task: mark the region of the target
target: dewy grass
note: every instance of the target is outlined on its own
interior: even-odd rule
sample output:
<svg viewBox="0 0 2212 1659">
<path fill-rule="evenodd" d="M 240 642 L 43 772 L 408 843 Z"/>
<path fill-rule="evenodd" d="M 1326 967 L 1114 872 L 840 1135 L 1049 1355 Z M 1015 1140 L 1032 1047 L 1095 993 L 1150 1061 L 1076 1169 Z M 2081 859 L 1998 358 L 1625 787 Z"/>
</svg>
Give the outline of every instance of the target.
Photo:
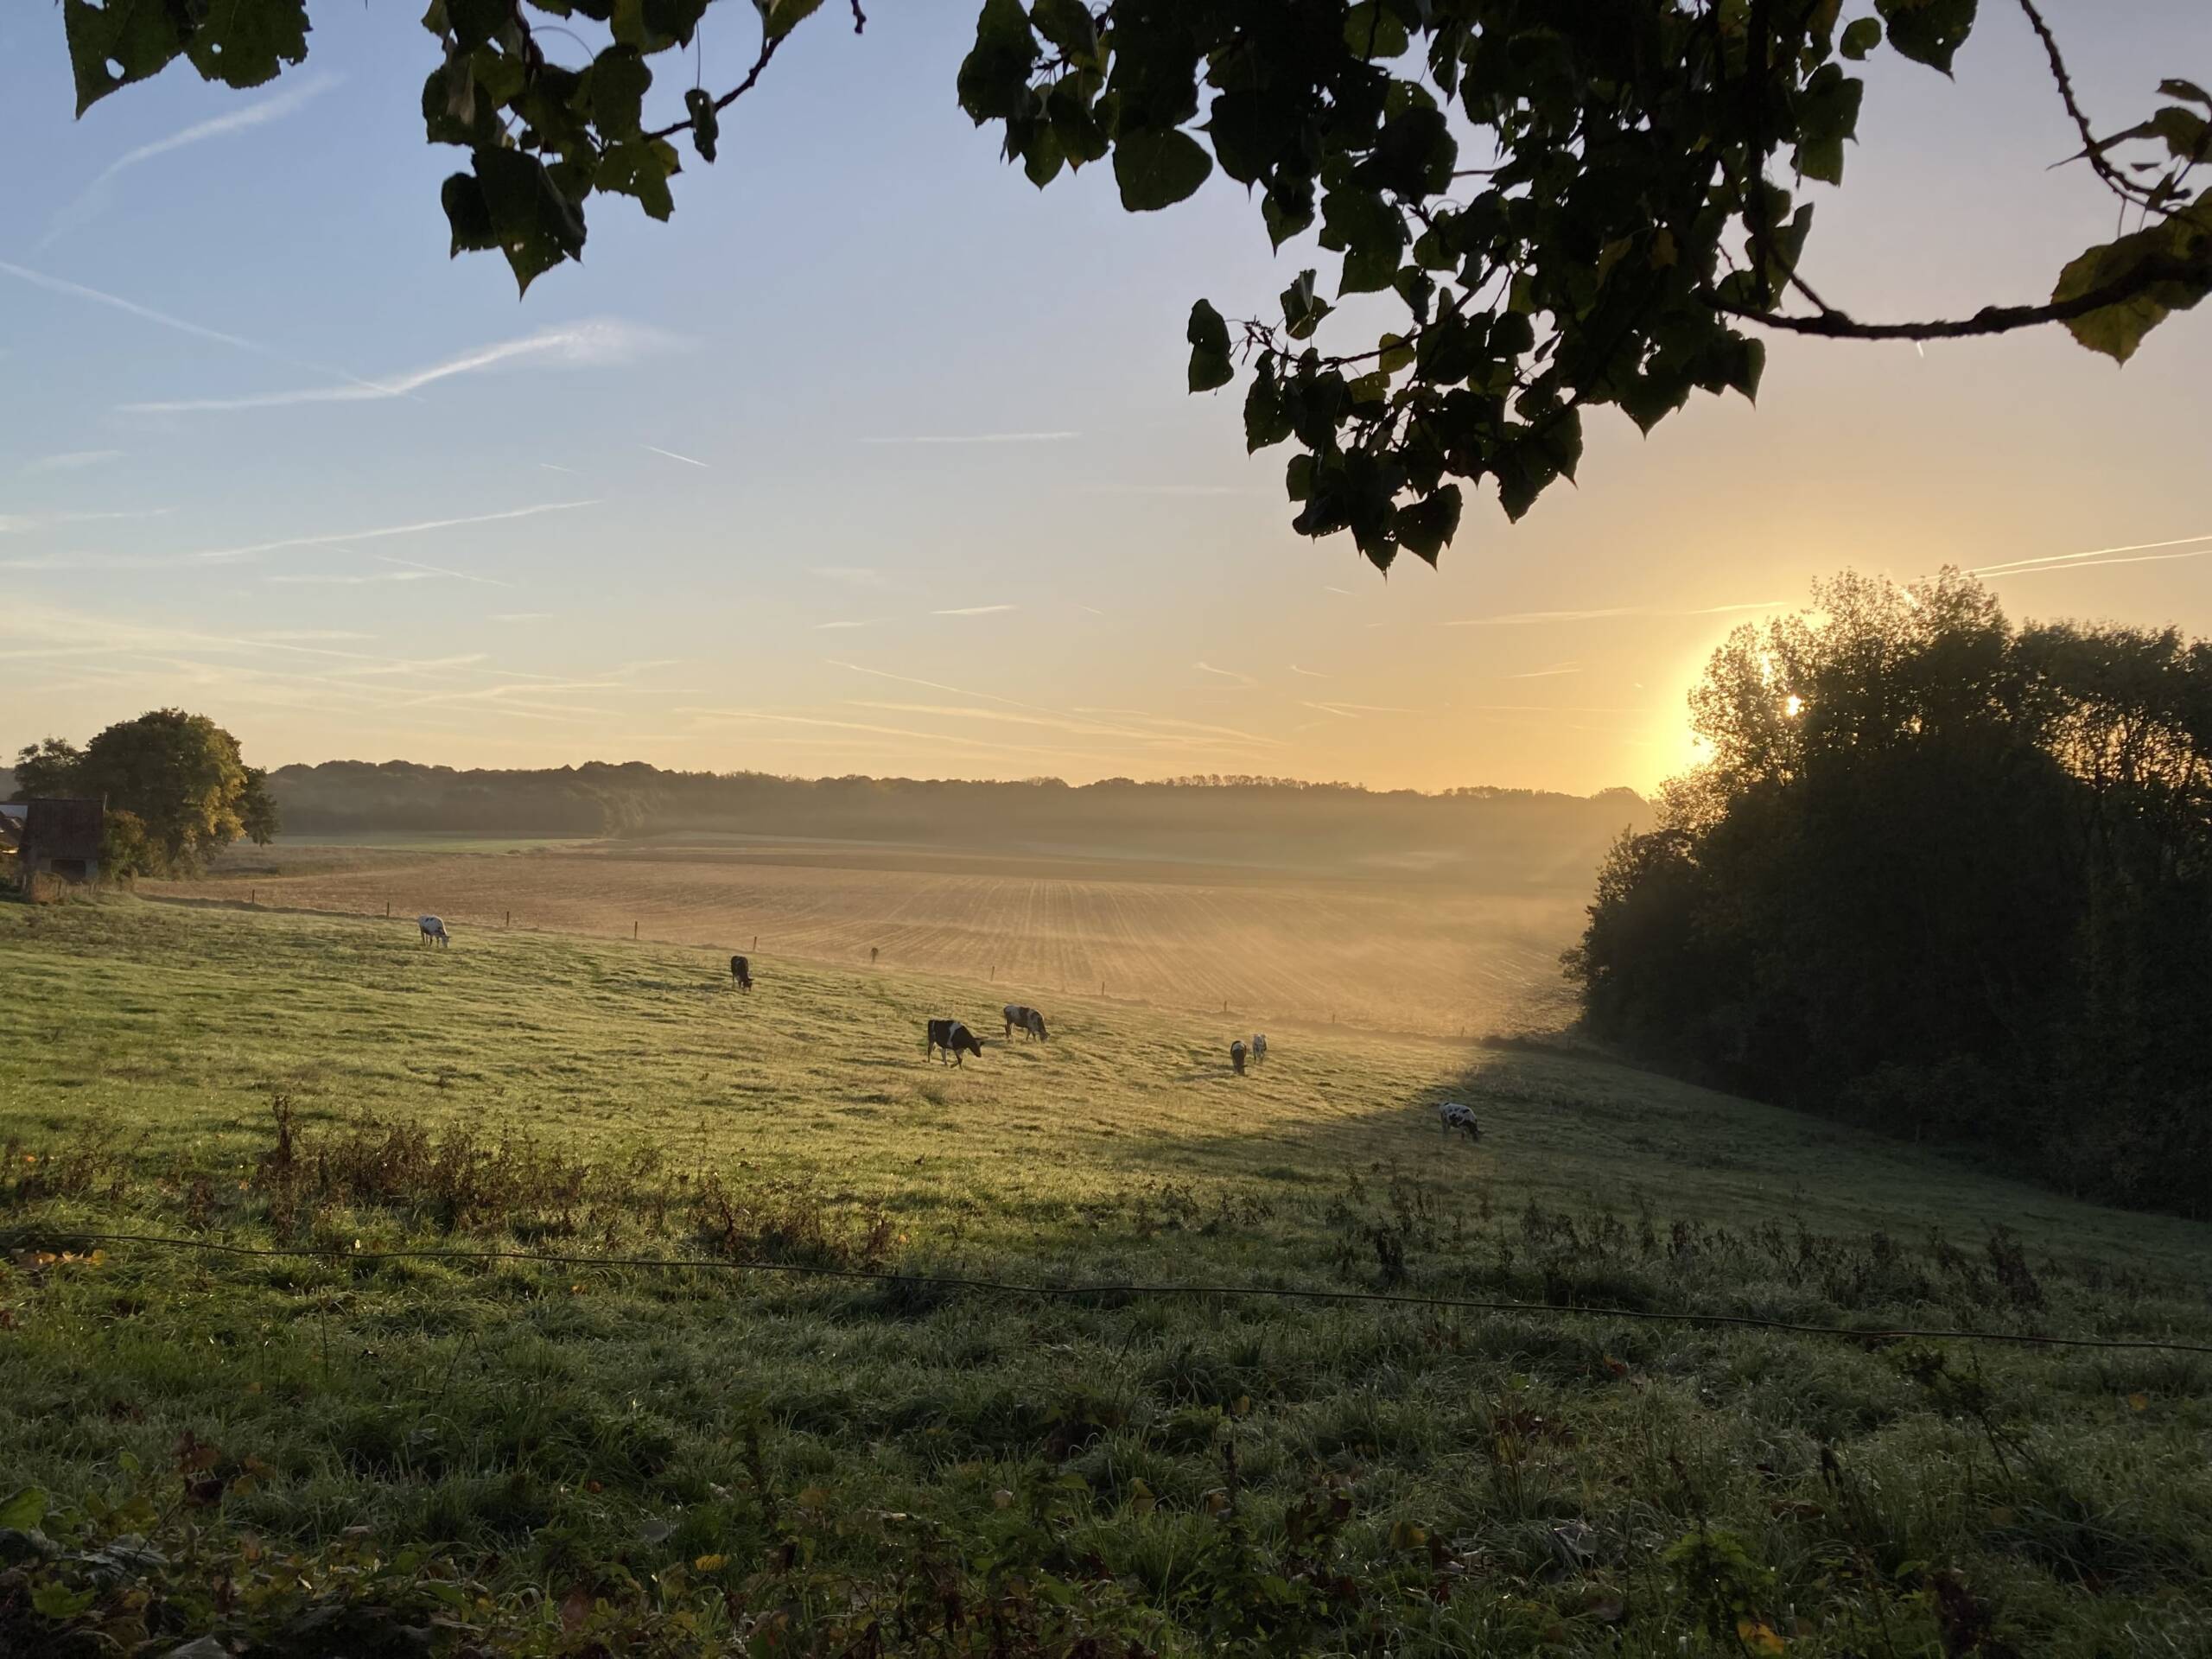
<svg viewBox="0 0 2212 1659">
<path fill-rule="evenodd" d="M 1195 1297 L 1046 1300 L 945 1291 L 912 1275 L 1274 1284 L 1872 1324 L 2212 1338 L 2203 1228 L 2082 1206 L 1821 1124 L 1576 1057 L 1281 1029 L 1265 1068 L 1232 1078 L 1213 1022 L 1053 998 L 1052 1043 L 995 1045 L 957 1072 L 923 1062 L 922 1020 L 995 1007 L 990 986 L 766 963 L 749 999 L 709 952 L 529 936 L 472 937 L 433 957 L 398 925 L 125 905 L 0 911 L 0 1652 L 166 1654 L 203 1635 L 267 1653 L 1409 1652 L 2198 1654 L 2212 1622 L 2212 1362 L 2195 1355 L 1879 1344 L 1598 1318 Z M 370 1258 L 406 1246 L 881 1266 L 903 1278 L 846 1284 L 719 1270 Z M 33 1247 L 68 1227 L 339 1250 L 308 1260 Z M 1479 1145 L 1438 1135 L 1437 1099 L 1477 1106 Z"/>
</svg>

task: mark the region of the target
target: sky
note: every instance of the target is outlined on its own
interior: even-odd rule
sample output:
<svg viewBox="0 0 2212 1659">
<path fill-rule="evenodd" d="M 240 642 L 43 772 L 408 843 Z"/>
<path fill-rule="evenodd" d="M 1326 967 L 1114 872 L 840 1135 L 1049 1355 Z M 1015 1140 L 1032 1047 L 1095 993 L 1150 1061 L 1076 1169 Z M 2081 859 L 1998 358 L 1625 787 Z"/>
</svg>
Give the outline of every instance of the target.
<svg viewBox="0 0 2212 1659">
<path fill-rule="evenodd" d="M 970 7 L 909 0 L 874 6 L 859 39 L 825 8 L 725 118 L 720 162 L 687 161 L 669 225 L 594 197 L 586 261 L 543 276 L 524 299 L 491 255 L 449 261 L 437 184 L 462 156 L 423 143 L 418 91 L 438 52 L 406 6 L 318 6 L 308 63 L 250 92 L 207 86 L 182 65 L 74 118 L 60 9 L 11 5 L 0 18 L 0 140 L 11 156 L 0 267 L 0 747 L 180 704 L 213 715 L 261 766 L 340 758 L 512 766 L 635 760 L 691 769 L 977 777 L 1265 773 L 1407 787 L 1650 788 L 1688 758 L 1684 690 L 1726 632 L 1846 567 L 1908 578 L 1982 566 L 2009 612 L 2212 630 L 2211 305 L 2169 321 L 2123 371 L 2054 331 L 1925 347 L 1774 339 L 1758 406 L 1700 397 L 1647 438 L 1610 410 L 1590 421 L 1579 486 L 1556 486 L 1517 526 L 1483 497 L 1435 571 L 1407 556 L 1385 581 L 1342 537 L 1311 543 L 1289 530 L 1279 449 L 1244 454 L 1240 388 L 1187 397 L 1183 330 L 1193 299 L 1255 313 L 1319 253 L 1270 250 L 1254 205 L 1224 179 L 1163 214 L 1123 214 L 1103 167 L 1035 192 L 954 102 Z M 1879 54 L 1841 192 L 1821 186 L 1808 274 L 1828 299 L 1867 319 L 1933 316 L 2043 297 L 2063 262 L 2113 231 L 2113 204 L 2081 168 L 2049 169 L 2078 146 L 2019 15 L 1987 5 L 1953 82 Z M 2212 82 L 2212 10 L 2196 0 L 2068 0 L 2048 6 L 2088 109 L 2111 129 L 2147 116 L 2163 75 Z M 753 51 L 717 28 L 708 14 L 704 79 L 734 83 Z"/>
</svg>

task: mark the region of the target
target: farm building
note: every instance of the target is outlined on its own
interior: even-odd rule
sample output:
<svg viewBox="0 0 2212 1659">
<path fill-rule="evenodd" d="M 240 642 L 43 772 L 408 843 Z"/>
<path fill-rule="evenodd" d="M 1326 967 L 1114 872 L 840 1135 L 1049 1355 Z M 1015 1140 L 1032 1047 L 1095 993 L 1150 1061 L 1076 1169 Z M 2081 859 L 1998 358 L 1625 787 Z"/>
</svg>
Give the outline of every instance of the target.
<svg viewBox="0 0 2212 1659">
<path fill-rule="evenodd" d="M 99 880 L 105 810 L 101 799 L 40 799 L 0 806 L 0 836 L 15 854 L 17 878 L 26 883 L 37 875 L 48 874 L 61 880 L 88 882 Z"/>
</svg>

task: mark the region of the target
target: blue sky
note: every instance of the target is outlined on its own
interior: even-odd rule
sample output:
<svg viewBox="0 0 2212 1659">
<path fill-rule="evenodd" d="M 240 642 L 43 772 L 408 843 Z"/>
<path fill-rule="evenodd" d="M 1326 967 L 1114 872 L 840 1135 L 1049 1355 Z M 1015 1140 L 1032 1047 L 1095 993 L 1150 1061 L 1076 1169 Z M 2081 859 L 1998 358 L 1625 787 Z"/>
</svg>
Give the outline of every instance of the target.
<svg viewBox="0 0 2212 1659">
<path fill-rule="evenodd" d="M 1308 543 L 1288 531 L 1278 450 L 1245 458 L 1237 397 L 1183 394 L 1183 321 L 1200 294 L 1232 314 L 1263 308 L 1313 251 L 1274 257 L 1243 192 L 1220 180 L 1166 214 L 1124 215 L 1103 170 L 1036 193 L 954 105 L 969 6 L 877 5 L 861 39 L 825 10 L 727 121 L 720 164 L 687 167 L 669 226 L 596 200 L 586 262 L 543 276 L 524 301 L 491 257 L 448 262 L 436 188 L 460 153 L 423 144 L 416 99 L 437 48 L 404 6 L 321 6 L 308 65 L 244 94 L 174 71 L 73 118 L 59 9 L 16 5 L 0 21 L 0 137 L 15 156 L 0 265 L 0 745 L 73 734 L 172 702 L 214 714 L 264 763 L 340 757 L 520 766 L 638 757 L 675 766 L 996 776 L 1261 772 L 1401 785 L 1649 785 L 1683 759 L 1681 690 L 1728 626 L 1845 565 L 1904 575 L 2120 547 L 2106 562 L 1993 577 L 2015 613 L 2093 615 L 2212 632 L 2212 497 L 2203 452 L 2212 309 L 2172 320 L 2124 372 L 2052 334 L 1928 348 L 1776 341 L 1758 410 L 1704 400 L 1645 440 L 1618 416 L 1593 422 L 1580 489 L 1555 488 L 1519 527 L 1479 504 L 1438 573 L 1408 561 L 1385 583 L 1343 541 Z M 1991 4 L 1952 84 L 1885 56 L 1874 67 L 1845 193 L 1817 188 L 1816 282 L 1868 317 L 1950 314 L 2041 295 L 2064 259 L 2111 231 L 2110 202 L 2079 169 L 2048 172 L 2072 137 L 2018 16 Z M 2088 106 L 2115 128 L 2146 114 L 2162 74 L 2212 79 L 2212 12 L 2190 0 L 2113 7 L 2077 0 L 2051 9 Z M 719 39 L 709 14 L 706 80 L 734 81 L 753 42 Z"/>
</svg>

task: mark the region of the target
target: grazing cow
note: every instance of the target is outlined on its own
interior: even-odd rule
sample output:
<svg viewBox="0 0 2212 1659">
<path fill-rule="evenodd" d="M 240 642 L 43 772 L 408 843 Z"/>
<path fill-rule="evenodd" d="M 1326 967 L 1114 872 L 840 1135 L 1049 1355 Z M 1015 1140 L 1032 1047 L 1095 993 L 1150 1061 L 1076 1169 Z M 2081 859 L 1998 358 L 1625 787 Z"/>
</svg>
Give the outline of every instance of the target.
<svg viewBox="0 0 2212 1659">
<path fill-rule="evenodd" d="M 1245 1043 L 1241 1038 L 1231 1042 L 1230 1052 L 1234 1075 L 1242 1076 L 1245 1071 L 1248 1050 Z"/>
<path fill-rule="evenodd" d="M 1443 1103 L 1439 1109 L 1441 1129 L 1447 1135 L 1455 1130 L 1464 1131 L 1470 1140 L 1479 1139 L 1481 1132 L 1474 1112 L 1466 1105 L 1457 1103 Z"/>
<path fill-rule="evenodd" d="M 941 1049 L 946 1061 L 955 1065 L 964 1065 L 964 1054 L 972 1053 L 980 1057 L 984 1046 L 982 1040 L 976 1037 L 962 1021 L 948 1019 L 934 1019 L 927 1021 L 927 1044 L 925 1053 L 933 1057 Z"/>
<path fill-rule="evenodd" d="M 730 969 L 736 988 L 748 994 L 753 987 L 753 980 L 750 973 L 748 958 L 742 955 L 734 955 L 730 960 Z"/>
<path fill-rule="evenodd" d="M 1007 1037 L 1010 1038 L 1014 1030 L 1018 1027 L 1023 1030 L 1026 1036 L 1049 1040 L 1043 1016 L 1039 1012 L 1025 1005 L 1007 1004 L 1002 1009 Z"/>
<path fill-rule="evenodd" d="M 418 918 L 421 942 L 429 944 L 437 948 L 449 947 L 449 937 L 442 918 L 433 915 L 426 915 Z"/>
<path fill-rule="evenodd" d="M 1268 1039 L 1264 1033 L 1256 1033 L 1251 1038 L 1249 1051 L 1251 1062 L 1256 1065 L 1266 1058 L 1268 1051 Z"/>
</svg>

